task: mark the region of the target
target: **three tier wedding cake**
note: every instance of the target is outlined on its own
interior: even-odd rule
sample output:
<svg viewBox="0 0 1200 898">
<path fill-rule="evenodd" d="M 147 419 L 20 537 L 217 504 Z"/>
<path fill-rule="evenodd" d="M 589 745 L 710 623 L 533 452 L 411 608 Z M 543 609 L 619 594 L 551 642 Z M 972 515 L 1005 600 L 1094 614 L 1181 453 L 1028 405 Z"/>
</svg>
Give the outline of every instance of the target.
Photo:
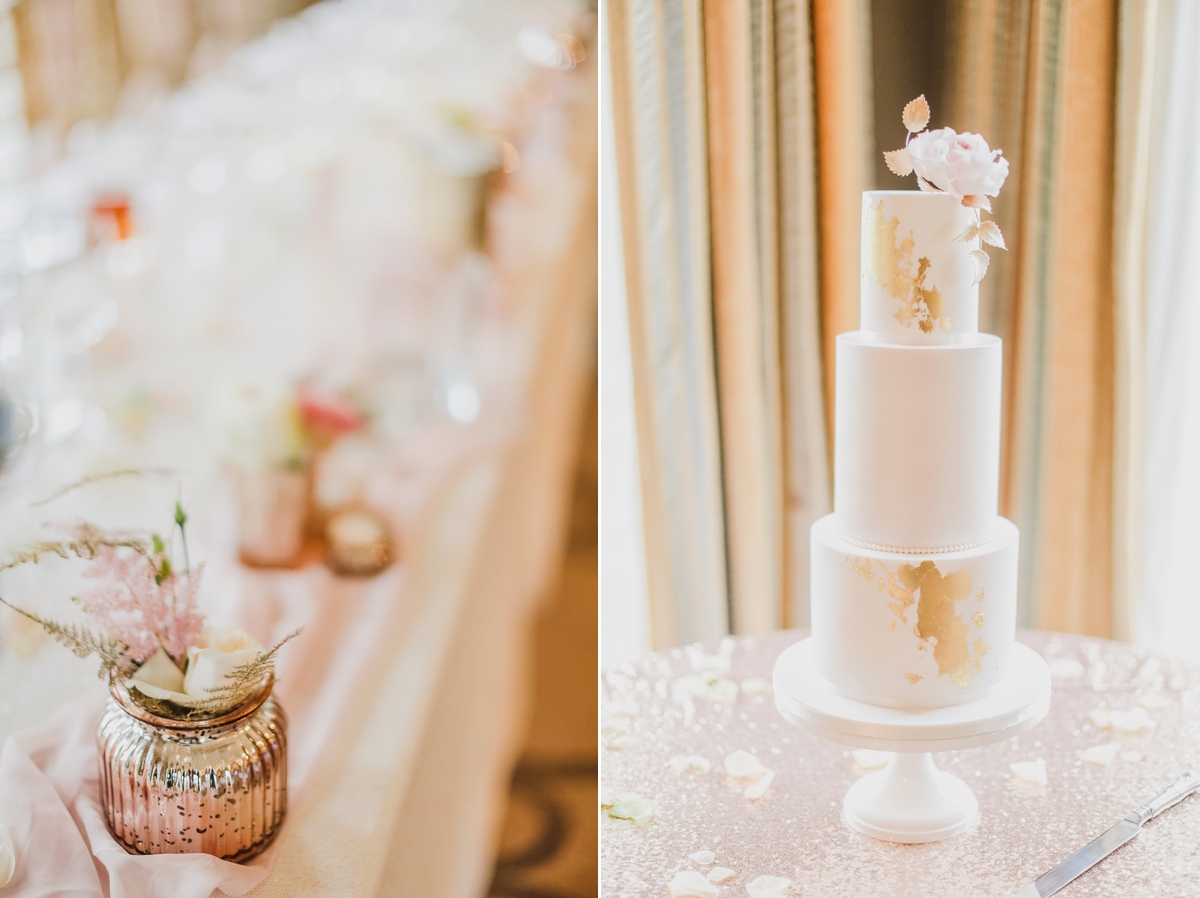
<svg viewBox="0 0 1200 898">
<path fill-rule="evenodd" d="M 1008 174 L 1008 162 L 977 135 L 925 130 L 930 113 L 923 97 L 906 107 L 907 147 L 886 155 L 889 167 L 899 175 L 916 174 L 921 191 L 868 191 L 862 204 L 861 329 L 837 337 L 836 371 L 834 512 L 816 522 L 811 531 L 812 627 L 817 670 L 834 690 L 856 700 L 898 708 L 939 708 L 976 699 L 1002 678 L 1015 633 L 1018 550 L 1018 528 L 997 513 L 1002 381 L 1001 339 L 978 331 L 979 282 L 988 268 L 984 243 L 1004 248 L 996 223 L 981 219 Z"/>
</svg>

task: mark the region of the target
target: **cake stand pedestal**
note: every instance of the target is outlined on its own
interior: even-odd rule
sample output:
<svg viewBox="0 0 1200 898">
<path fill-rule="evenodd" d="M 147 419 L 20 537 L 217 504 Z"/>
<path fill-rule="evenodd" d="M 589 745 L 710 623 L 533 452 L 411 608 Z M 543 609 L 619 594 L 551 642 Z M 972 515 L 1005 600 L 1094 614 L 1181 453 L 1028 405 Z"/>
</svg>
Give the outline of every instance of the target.
<svg viewBox="0 0 1200 898">
<path fill-rule="evenodd" d="M 954 706 L 930 709 L 894 709 L 855 701 L 834 692 L 814 668 L 814 643 L 810 637 L 787 648 L 774 663 L 773 685 L 776 707 L 787 721 L 814 735 L 843 745 L 896 752 L 885 769 L 861 777 L 848 791 L 843 802 L 843 816 L 849 827 L 882 840 L 905 843 L 931 842 L 954 836 L 972 827 L 978 819 L 978 802 L 966 782 L 937 768 L 930 753 L 976 747 L 1001 741 L 1032 728 L 1046 715 L 1050 704 L 1051 678 L 1047 664 L 1037 652 L 1016 642 L 1007 661 L 1009 673 L 981 699 Z"/>
</svg>

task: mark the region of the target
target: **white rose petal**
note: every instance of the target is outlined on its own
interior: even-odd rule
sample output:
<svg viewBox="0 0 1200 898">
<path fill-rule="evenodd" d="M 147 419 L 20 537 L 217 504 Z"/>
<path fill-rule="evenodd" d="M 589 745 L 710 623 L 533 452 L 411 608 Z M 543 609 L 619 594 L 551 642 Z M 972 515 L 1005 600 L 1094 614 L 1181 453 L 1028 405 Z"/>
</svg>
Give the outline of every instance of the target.
<svg viewBox="0 0 1200 898">
<path fill-rule="evenodd" d="M 765 694 L 769 692 L 771 687 L 769 681 L 764 678 L 759 678 L 747 678 L 741 682 L 741 689 L 743 693 L 753 696 Z"/>
<path fill-rule="evenodd" d="M 1171 706 L 1172 702 L 1165 696 L 1159 693 L 1150 692 L 1145 694 L 1139 699 L 1138 704 L 1147 710 L 1152 712 L 1165 710 Z"/>
<path fill-rule="evenodd" d="M 1010 769 L 1015 776 L 1028 782 L 1043 786 L 1047 784 L 1046 760 L 1039 758 L 1034 761 L 1016 762 L 1009 765 Z"/>
<path fill-rule="evenodd" d="M 709 850 L 700 850 L 689 855 L 690 859 L 694 862 L 700 865 L 705 866 L 711 865 L 715 860 L 715 853 Z"/>
<path fill-rule="evenodd" d="M 855 765 L 863 770 L 871 770 L 885 767 L 893 759 L 894 753 L 867 749 L 858 749 L 851 752 Z"/>
<path fill-rule="evenodd" d="M 0 887 L 6 885 L 12 877 L 15 869 L 15 853 L 6 826 L 0 822 Z"/>
<path fill-rule="evenodd" d="M 1134 733 L 1154 728 L 1155 724 L 1144 707 L 1137 706 L 1127 711 L 1111 711 L 1110 718 L 1112 728 L 1116 731 L 1127 734 Z"/>
<path fill-rule="evenodd" d="M 747 893 L 756 898 L 776 898 L 785 894 L 791 885 L 791 880 L 783 877 L 766 876 L 764 875 L 757 878 L 747 885 Z"/>
<path fill-rule="evenodd" d="M 757 778 L 767 771 L 757 757 L 743 750 L 737 750 L 726 757 L 724 761 L 725 769 L 730 776 L 739 779 L 753 777 Z"/>
<path fill-rule="evenodd" d="M 730 670 L 732 652 L 734 645 L 733 640 L 723 640 L 717 654 L 705 653 L 695 646 L 689 646 L 685 649 L 693 670 L 700 671 L 712 670 L 723 672 Z"/>
<path fill-rule="evenodd" d="M 711 882 L 718 883 L 724 882 L 732 878 L 736 875 L 735 871 L 731 869 L 722 867 L 715 867 L 709 871 L 707 877 Z"/>
<path fill-rule="evenodd" d="M 707 880 L 706 876 L 696 871 L 687 870 L 677 872 L 669 885 L 669 894 L 674 898 L 714 898 L 718 897 L 718 888 Z"/>
<path fill-rule="evenodd" d="M 625 793 L 615 797 L 608 812 L 612 818 L 632 820 L 636 826 L 643 826 L 652 819 L 654 807 L 653 801 L 633 793 Z"/>
<path fill-rule="evenodd" d="M 942 191 L 960 199 L 969 195 L 997 196 L 1009 172 L 1009 164 L 999 150 L 991 150 L 982 136 L 970 133 L 957 134 L 949 127 L 917 134 L 909 142 L 907 147 L 914 170 L 918 176 Z"/>
<path fill-rule="evenodd" d="M 210 690 L 225 685 L 235 668 L 254 661 L 263 649 L 259 644 L 242 631 L 234 629 L 206 628 L 198 644 L 188 649 L 187 669 L 184 682 L 184 692 L 195 701 L 203 701 L 211 698 Z"/>
<path fill-rule="evenodd" d="M 627 717 L 609 717 L 602 720 L 601 732 L 605 735 L 611 735 L 622 734 L 630 732 L 631 726 L 631 720 Z"/>
<path fill-rule="evenodd" d="M 610 750 L 621 751 L 631 747 L 634 743 L 634 736 L 627 734 L 620 734 L 609 737 L 605 743 L 605 747 Z"/>
<path fill-rule="evenodd" d="M 744 792 L 745 799 L 753 801 L 761 798 L 766 792 L 770 786 L 776 774 L 772 771 L 768 770 L 756 780 L 754 784 L 746 788 Z"/>
<path fill-rule="evenodd" d="M 707 773 L 711 768 L 711 763 L 705 758 L 698 755 L 675 755 L 670 760 L 670 766 L 678 773 L 688 772 L 693 773 Z"/>
<path fill-rule="evenodd" d="M 141 665 L 127 682 L 128 688 L 136 688 L 144 694 L 153 698 L 173 701 L 187 698 L 184 694 L 184 675 L 171 659 L 164 649 L 160 647 L 157 652 Z"/>
<path fill-rule="evenodd" d="M 1111 709 L 1104 707 L 1100 707 L 1092 710 L 1087 713 L 1087 717 L 1097 728 L 1104 729 L 1111 727 Z"/>
<path fill-rule="evenodd" d="M 1120 743 L 1113 742 L 1092 747 L 1081 753 L 1080 757 L 1082 761 L 1099 766 L 1106 767 L 1112 763 L 1120 750 Z"/>
<path fill-rule="evenodd" d="M 1049 664 L 1050 670 L 1053 676 L 1062 679 L 1072 679 L 1081 676 L 1084 672 L 1084 668 L 1081 662 L 1073 658 L 1060 657 L 1052 660 Z"/>
<path fill-rule="evenodd" d="M 634 717 L 638 715 L 639 711 L 639 707 L 636 702 L 629 699 L 621 699 L 619 700 L 614 700 L 606 704 L 604 710 L 609 717 Z"/>
</svg>

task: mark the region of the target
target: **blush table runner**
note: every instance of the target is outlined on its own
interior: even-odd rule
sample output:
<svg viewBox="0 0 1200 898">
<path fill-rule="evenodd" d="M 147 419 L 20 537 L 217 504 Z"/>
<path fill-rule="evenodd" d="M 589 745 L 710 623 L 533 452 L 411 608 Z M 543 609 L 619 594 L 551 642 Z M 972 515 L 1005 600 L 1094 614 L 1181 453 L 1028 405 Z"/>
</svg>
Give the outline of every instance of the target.
<svg viewBox="0 0 1200 898">
<path fill-rule="evenodd" d="M 745 896 L 747 883 L 762 875 L 790 878 L 794 895 L 820 895 L 824 898 L 1010 896 L 1157 793 L 1185 770 L 1200 771 L 1200 669 L 1156 656 L 1139 647 L 1073 635 L 1021 631 L 1017 638 L 1043 654 L 1055 675 L 1049 716 L 1029 732 L 993 746 L 934 755 L 939 767 L 967 781 L 979 799 L 981 822 L 968 833 L 937 843 L 900 846 L 853 832 L 841 820 L 841 801 L 849 787 L 878 757 L 856 757 L 851 749 L 803 733 L 779 716 L 767 687 L 779 652 L 808 633 L 787 631 L 761 636 L 728 639 L 724 656 L 717 644 L 652 654 L 638 664 L 606 673 L 603 685 L 610 735 L 602 759 L 602 793 L 611 797 L 631 792 L 654 801 L 653 820 L 640 828 L 628 820 L 605 818 L 602 827 L 602 894 L 608 898 L 664 895 L 677 870 L 709 871 L 689 858 L 697 851 L 714 851 L 713 863 L 737 874 L 719 885 L 719 896 Z M 1067 888 L 1063 895 L 1084 896 L 1191 894 L 1200 875 L 1200 801 L 1191 798 L 1149 824 L 1139 836 Z M 723 759 L 738 749 L 754 753 L 776 776 L 763 798 L 749 802 L 726 775 Z M 720 676 L 741 685 L 718 702 L 697 697 L 688 677 L 727 664 Z M 1010 764 L 1045 760 L 1045 785 L 1017 776 Z M 712 764 L 708 772 L 675 772 L 672 757 L 699 755 Z M 1134 712 L 1121 722 L 1150 722 L 1131 733 L 1114 729 L 1100 710 Z"/>
</svg>

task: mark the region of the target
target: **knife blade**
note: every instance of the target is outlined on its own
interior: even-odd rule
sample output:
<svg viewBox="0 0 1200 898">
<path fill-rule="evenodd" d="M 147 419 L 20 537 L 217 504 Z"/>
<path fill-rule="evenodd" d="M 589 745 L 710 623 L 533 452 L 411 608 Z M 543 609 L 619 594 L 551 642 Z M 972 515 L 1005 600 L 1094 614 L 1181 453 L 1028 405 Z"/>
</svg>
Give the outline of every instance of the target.
<svg viewBox="0 0 1200 898">
<path fill-rule="evenodd" d="M 1037 879 L 1017 892 L 1014 898 L 1049 898 L 1078 877 L 1140 833 L 1143 825 L 1149 820 L 1178 803 L 1200 788 L 1200 776 L 1187 771 L 1156 796 L 1119 821 L 1111 828 L 1078 850 Z"/>
</svg>

